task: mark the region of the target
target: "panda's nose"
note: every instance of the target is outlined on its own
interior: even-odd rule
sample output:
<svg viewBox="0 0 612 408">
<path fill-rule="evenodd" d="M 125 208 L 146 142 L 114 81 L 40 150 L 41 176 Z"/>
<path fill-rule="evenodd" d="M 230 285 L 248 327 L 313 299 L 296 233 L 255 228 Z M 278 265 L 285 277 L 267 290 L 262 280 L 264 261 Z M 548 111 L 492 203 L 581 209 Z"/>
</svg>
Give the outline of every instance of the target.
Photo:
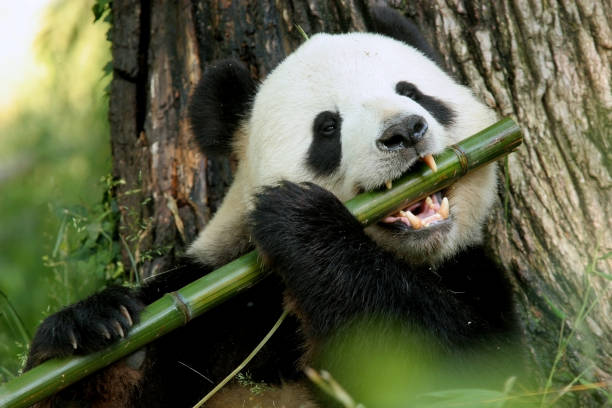
<svg viewBox="0 0 612 408">
<path fill-rule="evenodd" d="M 413 147 L 420 141 L 422 140 L 428 129 L 428 125 L 423 117 L 416 115 L 411 115 L 392 125 L 384 131 L 381 137 L 376 142 L 378 148 L 383 151 L 394 151 L 401 150 Z"/>
</svg>

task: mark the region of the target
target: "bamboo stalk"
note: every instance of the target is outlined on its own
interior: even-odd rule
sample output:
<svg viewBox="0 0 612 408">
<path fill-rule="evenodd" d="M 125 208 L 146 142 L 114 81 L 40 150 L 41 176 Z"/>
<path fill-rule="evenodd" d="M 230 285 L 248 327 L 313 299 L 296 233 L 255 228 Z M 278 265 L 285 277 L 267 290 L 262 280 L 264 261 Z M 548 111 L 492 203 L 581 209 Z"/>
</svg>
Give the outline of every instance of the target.
<svg viewBox="0 0 612 408">
<path fill-rule="evenodd" d="M 84 377 L 137 350 L 155 339 L 185 324 L 190 320 L 231 297 L 238 292 L 254 285 L 264 277 L 265 273 L 260 266 L 257 253 L 252 251 L 175 292 L 167 294 L 147 307 L 142 313 L 140 323 L 132 328 L 127 337 L 104 350 L 85 356 L 50 360 L 0 386 L 0 408 L 26 407 L 55 393 Z M 366 226 L 407 204 L 421 199 L 448 186 L 470 171 L 496 160 L 510 153 L 522 143 L 521 131 L 513 120 L 507 118 L 447 149 L 436 158 L 438 170 L 434 173 L 424 163 L 408 175 L 394 182 L 394 187 L 390 190 L 363 193 L 347 202 L 347 208 Z"/>
</svg>

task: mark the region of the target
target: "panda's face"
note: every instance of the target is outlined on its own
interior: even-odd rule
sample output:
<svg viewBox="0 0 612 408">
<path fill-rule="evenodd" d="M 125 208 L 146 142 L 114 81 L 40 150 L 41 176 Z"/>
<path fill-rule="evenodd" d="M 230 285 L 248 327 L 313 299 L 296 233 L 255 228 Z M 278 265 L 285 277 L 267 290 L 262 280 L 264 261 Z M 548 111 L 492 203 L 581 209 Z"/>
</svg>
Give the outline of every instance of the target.
<svg viewBox="0 0 612 408">
<path fill-rule="evenodd" d="M 475 99 L 470 90 L 456 83 L 434 63 L 418 51 L 398 41 L 375 34 L 355 33 L 340 35 L 319 34 L 313 37 L 287 58 L 264 81 L 257 94 L 246 130 L 245 158 L 250 186 L 271 185 L 281 179 L 296 181 L 313 181 L 331 191 L 344 201 L 361 192 L 384 187 L 407 171 L 417 162 L 472 134 L 493 123 L 495 118 L 491 111 Z M 460 247 L 479 240 L 482 221 L 493 200 L 495 189 L 494 170 L 492 166 L 463 179 L 450 188 L 387 218 L 365 230 L 382 246 L 411 261 L 435 261 L 455 252 Z"/>
</svg>

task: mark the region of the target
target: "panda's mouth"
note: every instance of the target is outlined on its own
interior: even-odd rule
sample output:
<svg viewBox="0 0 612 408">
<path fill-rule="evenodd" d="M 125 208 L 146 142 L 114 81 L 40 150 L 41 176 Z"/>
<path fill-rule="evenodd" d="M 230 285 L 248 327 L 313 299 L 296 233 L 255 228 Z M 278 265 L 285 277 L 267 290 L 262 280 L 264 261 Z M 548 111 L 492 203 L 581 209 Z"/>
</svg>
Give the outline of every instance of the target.
<svg viewBox="0 0 612 408">
<path fill-rule="evenodd" d="M 444 194 L 444 190 L 435 193 L 418 202 L 412 204 L 389 215 L 381 220 L 380 223 L 413 230 L 417 230 L 426 229 L 448 220 L 450 213 L 450 207 L 448 199 Z"/>
<path fill-rule="evenodd" d="M 403 229 L 418 230 L 425 229 L 448 220 L 450 213 L 450 208 L 449 201 L 445 194 L 446 190 L 441 190 L 431 195 L 418 202 L 413 203 L 382 219 L 380 223 L 394 226 Z M 429 154 L 421 158 L 433 172 L 437 172 L 437 168 L 433 155 Z M 387 188 L 390 188 L 391 182 L 386 182 Z"/>
</svg>

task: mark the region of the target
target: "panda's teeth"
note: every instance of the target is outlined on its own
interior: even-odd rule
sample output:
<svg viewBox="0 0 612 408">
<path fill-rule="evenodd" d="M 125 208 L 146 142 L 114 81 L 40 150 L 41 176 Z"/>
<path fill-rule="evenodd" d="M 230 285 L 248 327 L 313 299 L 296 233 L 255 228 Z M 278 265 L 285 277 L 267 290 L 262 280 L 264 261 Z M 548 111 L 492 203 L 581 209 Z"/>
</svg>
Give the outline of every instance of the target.
<svg viewBox="0 0 612 408">
<path fill-rule="evenodd" d="M 449 202 L 447 197 L 444 197 L 440 205 L 440 209 L 438 210 L 438 214 L 440 214 L 443 218 L 444 219 L 448 218 L 449 214 Z"/>
<path fill-rule="evenodd" d="M 435 209 L 434 208 L 434 203 L 431 197 L 429 195 L 425 200 L 426 209 L 427 208 Z"/>
<path fill-rule="evenodd" d="M 434 172 L 438 171 L 437 170 L 437 166 L 432 154 L 425 155 L 422 159 L 430 169 Z"/>
<path fill-rule="evenodd" d="M 392 182 L 391 180 L 387 180 L 386 182 L 385 180 L 385 185 L 388 190 L 392 189 Z"/>
<path fill-rule="evenodd" d="M 393 223 L 399 221 L 411 226 L 413 230 L 417 230 L 428 227 L 449 217 L 450 211 L 449 201 L 447 197 L 442 198 L 442 194 L 438 192 L 437 195 L 428 196 L 423 200 L 413 204 L 383 219 L 382 222 L 387 223 Z M 413 213 L 414 210 L 417 214 Z"/>
<path fill-rule="evenodd" d="M 411 211 L 407 210 L 408 211 L 400 211 L 400 215 L 408 219 L 413 229 L 417 230 L 423 227 L 423 224 L 420 218 L 413 214 Z"/>
</svg>

